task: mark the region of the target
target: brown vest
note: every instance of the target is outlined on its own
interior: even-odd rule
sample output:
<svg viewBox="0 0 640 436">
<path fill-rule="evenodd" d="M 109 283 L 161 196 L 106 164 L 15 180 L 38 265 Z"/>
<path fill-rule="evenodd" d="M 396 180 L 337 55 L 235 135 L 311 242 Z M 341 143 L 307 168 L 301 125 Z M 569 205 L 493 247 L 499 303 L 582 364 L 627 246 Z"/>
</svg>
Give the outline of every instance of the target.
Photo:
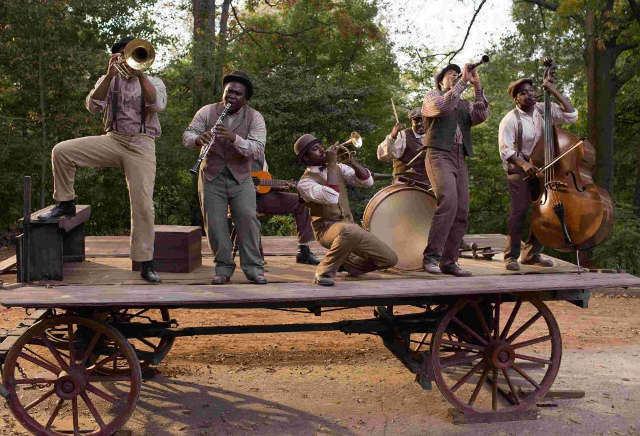
<svg viewBox="0 0 640 436">
<path fill-rule="evenodd" d="M 404 129 L 406 140 L 406 146 L 403 155 L 398 159 L 393 159 L 393 172 L 392 174 L 394 178 L 400 173 L 408 171 L 409 169 L 424 177 L 424 181 L 428 181 L 424 159 L 420 158 L 415 160 L 411 167 L 407 167 L 407 164 L 418 154 L 419 150 L 423 145 L 420 139 L 416 138 L 412 128 Z"/>
<path fill-rule="evenodd" d="M 338 181 L 340 190 L 338 204 L 324 204 L 309 202 L 305 204 L 311 214 L 312 226 L 316 239 L 319 239 L 319 233 L 324 231 L 333 224 L 337 222 L 346 222 L 353 223 L 354 221 L 349 205 L 349 201 L 346 184 L 343 178 L 341 169 L 339 167 L 338 172 Z M 309 178 L 322 185 L 327 185 L 326 180 L 318 173 L 312 172 L 308 168 L 300 179 Z"/>
<path fill-rule="evenodd" d="M 203 164 L 204 174 L 207 180 L 211 180 L 226 166 L 230 171 L 236 181 L 240 183 L 249 177 L 252 168 L 253 158 L 243 156 L 231 145 L 223 145 L 222 142 L 216 139 L 211 151 L 205 159 Z M 246 139 L 252 123 L 258 111 L 246 105 L 239 110 L 236 118 L 233 123 L 228 129 L 242 138 Z M 209 112 L 207 118 L 211 124 L 205 127 L 210 129 L 223 111 L 224 107 L 223 103 L 220 102 L 210 105 Z"/>
</svg>

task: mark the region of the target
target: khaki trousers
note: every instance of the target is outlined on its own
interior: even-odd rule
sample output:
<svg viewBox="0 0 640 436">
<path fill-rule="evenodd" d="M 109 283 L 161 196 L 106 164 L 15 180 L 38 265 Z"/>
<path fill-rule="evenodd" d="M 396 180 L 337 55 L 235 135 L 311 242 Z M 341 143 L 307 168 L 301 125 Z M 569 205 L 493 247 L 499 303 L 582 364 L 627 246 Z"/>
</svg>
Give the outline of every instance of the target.
<svg viewBox="0 0 640 436">
<path fill-rule="evenodd" d="M 154 251 L 154 211 L 153 196 L 156 168 L 155 145 L 154 139 L 145 135 L 122 135 L 114 132 L 110 132 L 105 135 L 84 137 L 60 142 L 52 149 L 52 164 L 54 180 L 54 192 L 53 196 L 56 201 L 67 201 L 75 199 L 74 182 L 77 167 L 104 168 L 108 167 L 123 168 L 130 196 L 131 222 L 131 234 L 130 238 L 131 252 L 130 256 L 133 261 L 142 262 L 152 260 Z"/>
<path fill-rule="evenodd" d="M 398 262 L 397 254 L 389 246 L 374 235 L 355 224 L 343 222 L 337 222 L 318 235 L 318 242 L 328 250 L 316 271 L 317 275 L 334 276 L 340 266 L 353 275 L 360 275 L 372 271 L 392 267 Z"/>
<path fill-rule="evenodd" d="M 226 166 L 210 181 L 206 179 L 200 171 L 198 188 L 201 206 L 209 244 L 214 256 L 216 275 L 231 276 L 235 268 L 227 216 L 227 210 L 230 205 L 232 218 L 238 231 L 238 242 L 241 267 L 248 279 L 252 280 L 259 275 L 264 275 L 264 262 L 260 252 L 260 223 L 257 217 L 256 204 L 256 192 L 252 178 L 248 177 L 239 184 Z"/>
</svg>

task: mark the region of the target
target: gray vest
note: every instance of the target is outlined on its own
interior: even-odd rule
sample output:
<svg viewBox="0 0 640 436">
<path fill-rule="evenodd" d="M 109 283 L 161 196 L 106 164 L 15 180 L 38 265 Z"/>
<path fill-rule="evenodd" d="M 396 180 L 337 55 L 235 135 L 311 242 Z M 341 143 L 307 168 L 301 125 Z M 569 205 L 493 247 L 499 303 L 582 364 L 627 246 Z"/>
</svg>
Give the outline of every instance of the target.
<svg viewBox="0 0 640 436">
<path fill-rule="evenodd" d="M 320 235 L 333 224 L 337 222 L 344 222 L 353 223 L 354 221 L 349 205 L 349 201 L 346 184 L 342 175 L 342 171 L 338 168 L 338 185 L 340 190 L 338 204 L 323 204 L 311 202 L 304 203 L 309 210 L 311 216 L 313 232 L 317 239 L 320 239 Z M 312 172 L 307 169 L 302 176 L 300 180 L 305 178 L 309 178 L 322 185 L 326 185 L 326 181 L 317 173 Z"/>
<path fill-rule="evenodd" d="M 454 143 L 454 139 L 457 125 L 459 125 L 463 136 L 463 144 L 465 152 L 468 156 L 473 156 L 471 134 L 471 126 L 472 124 L 471 115 L 461 99 L 455 111 L 450 112 L 437 117 L 423 117 L 423 122 L 426 128 L 426 132 L 423 138 L 423 144 L 428 147 L 431 147 L 447 151 L 451 151 Z M 442 95 L 445 92 L 439 91 Z"/>
</svg>

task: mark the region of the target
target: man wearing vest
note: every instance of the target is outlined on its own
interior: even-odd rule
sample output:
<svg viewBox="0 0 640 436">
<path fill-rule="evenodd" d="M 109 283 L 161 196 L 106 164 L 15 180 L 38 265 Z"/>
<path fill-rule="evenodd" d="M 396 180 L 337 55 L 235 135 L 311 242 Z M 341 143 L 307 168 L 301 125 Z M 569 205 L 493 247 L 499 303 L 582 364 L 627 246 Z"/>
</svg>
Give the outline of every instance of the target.
<svg viewBox="0 0 640 436">
<path fill-rule="evenodd" d="M 422 141 L 425 131 L 422 118 L 421 108 L 414 108 L 407 113 L 411 124 L 410 128 L 403 129 L 404 125 L 398 122 L 393 128 L 390 134 L 379 145 L 377 149 L 377 156 L 380 161 L 392 161 L 393 165 L 393 177 L 395 183 L 404 178 L 415 180 L 427 185 L 430 184 L 425 170 L 424 159 L 418 158 L 414 159 L 421 150 L 423 146 Z M 411 167 L 407 166 L 411 161 Z"/>
<path fill-rule="evenodd" d="M 371 173 L 353 158 L 347 164 L 337 163 L 337 151 L 331 147 L 326 153 L 320 141 L 311 134 L 304 134 L 294 143 L 294 150 L 299 164 L 308 166 L 297 186 L 298 191 L 309 207 L 314 234 L 319 243 L 328 250 L 315 272 L 314 283 L 331 287 L 334 283 L 333 277 L 341 266 L 351 276 L 357 276 L 374 270 L 392 267 L 397 263 L 397 256 L 391 248 L 372 234 L 354 223 L 350 209 L 346 185 L 370 187 L 374 184 Z"/>
<path fill-rule="evenodd" d="M 314 238 L 309 211 L 304 202 L 297 193 L 289 192 L 285 192 L 273 186 L 270 191 L 265 194 L 261 194 L 257 193 L 257 209 L 258 213 L 269 215 L 282 215 L 293 214 L 296 222 L 298 245 L 298 252 L 296 258 L 297 263 L 313 265 L 317 265 L 320 261 L 310 250 L 309 244 Z M 266 160 L 262 162 L 255 161 L 253 167 L 253 171 L 264 171 L 268 172 L 268 166 Z"/>
<path fill-rule="evenodd" d="M 521 253 L 521 244 L 526 217 L 531 203 L 539 194 L 539 182 L 535 176 L 537 168 L 529 162 L 529 158 L 538 140 L 543 136 L 544 120 L 544 103 L 537 103 L 532 79 L 522 78 L 511 83 L 508 87 L 508 92 L 517 106 L 501 120 L 499 127 L 499 151 L 507 177 L 511 201 L 508 225 L 509 231 L 504 256 L 506 270 L 516 271 L 520 269 L 518 258 L 522 264 L 530 264 L 547 267 L 554 266 L 552 261 L 541 256 L 542 247 L 531 231 Z M 551 82 L 545 81 L 542 86 L 557 98 L 562 107 L 553 102 L 551 114 L 554 124 L 573 123 L 577 120 L 578 113 L 569 100 L 557 90 Z M 528 182 L 523 180 L 526 175 L 532 176 Z"/>
<path fill-rule="evenodd" d="M 449 64 L 434 78 L 437 89 L 427 92 L 423 100 L 422 113 L 425 130 L 423 145 L 427 147 L 425 159 L 426 171 L 437 199 L 436 209 L 428 236 L 428 243 L 423 254 L 423 266 L 425 271 L 435 274 L 444 273 L 459 276 L 471 276 L 470 272 L 460 268 L 457 261 L 462 240 L 466 231 L 469 206 L 469 193 L 468 172 L 464 156 L 473 156 L 471 136 L 471 127 L 485 121 L 489 114 L 488 103 L 485 99 L 478 75 L 470 63 L 465 65 L 463 74 L 458 65 Z M 471 83 L 475 92 L 475 101 L 471 102 L 461 99 L 461 95 Z"/>
<path fill-rule="evenodd" d="M 38 217 L 41 221 L 68 215 L 75 215 L 75 201 L 74 180 L 77 167 L 101 168 L 106 167 L 123 168 L 130 196 L 131 219 L 130 256 L 133 261 L 142 263 L 141 277 L 155 284 L 161 281 L 153 266 L 154 242 L 154 210 L 153 195 L 156 169 L 155 140 L 162 133 L 157 113 L 165 109 L 167 102 L 166 88 L 161 80 L 129 68 L 125 63 L 123 67 L 131 76 L 127 78 L 120 77 L 114 64 L 122 56 L 125 46 L 135 38 L 125 37 L 112 46 L 107 73 L 98 79 L 92 91 L 87 95 L 85 105 L 91 113 L 103 112 L 105 135 L 77 138 L 58 143 L 52 150 L 52 165 L 54 180 L 54 199 L 59 203 L 47 213 Z"/>
<path fill-rule="evenodd" d="M 241 266 L 248 280 L 257 284 L 266 284 L 263 259 L 260 253 L 260 224 L 257 217 L 255 188 L 250 174 L 254 160 L 263 160 L 266 137 L 266 129 L 263 117 L 260 113 L 246 104 L 253 94 L 253 86 L 247 74 L 242 71 L 234 71 L 223 78 L 223 96 L 221 102 L 204 106 L 196 114 L 183 135 L 183 144 L 186 148 L 198 150 L 207 145 L 212 138 L 211 128 L 215 137 L 215 142 L 201 165 L 198 180 L 198 191 L 209 243 L 215 258 L 215 275 L 211 284 L 215 285 L 228 283 L 235 268 L 232 245 L 227 224 L 227 210 L 230 205 L 232 218 L 238 230 L 238 241 Z M 230 109 L 221 124 L 214 125 L 220 116 L 226 104 L 230 104 Z"/>
</svg>

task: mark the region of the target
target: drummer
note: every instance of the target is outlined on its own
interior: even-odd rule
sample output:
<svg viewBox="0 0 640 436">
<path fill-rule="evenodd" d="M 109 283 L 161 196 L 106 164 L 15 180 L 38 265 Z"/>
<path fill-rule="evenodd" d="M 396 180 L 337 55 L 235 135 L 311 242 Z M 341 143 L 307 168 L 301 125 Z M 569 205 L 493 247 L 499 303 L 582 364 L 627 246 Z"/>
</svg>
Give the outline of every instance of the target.
<svg viewBox="0 0 640 436">
<path fill-rule="evenodd" d="M 373 179 L 369 170 L 356 161 L 355 156 L 350 156 L 348 162 L 338 164 L 336 148 L 330 148 L 325 152 L 320 140 L 310 134 L 304 134 L 293 144 L 298 163 L 308 166 L 296 187 L 310 211 L 313 231 L 318 242 L 328 250 L 323 259 L 317 267 L 313 283 L 325 286 L 334 286 L 334 278 L 340 266 L 351 276 L 358 276 L 371 271 L 392 267 L 397 263 L 397 255 L 390 247 L 378 238 L 355 223 L 349 207 L 349 201 L 346 184 L 368 188 L 373 185 Z"/>
<path fill-rule="evenodd" d="M 422 137 L 423 139 L 425 132 L 421 111 L 421 108 L 414 108 L 407 113 L 411 124 L 411 128 L 405 128 L 404 124 L 399 122 L 395 124 L 390 133 L 378 146 L 377 151 L 377 156 L 380 161 L 392 161 L 393 165 L 393 179 L 394 183 L 405 181 L 407 179 L 415 180 L 428 186 L 430 185 L 423 159 L 415 157 L 423 151 Z"/>
</svg>

